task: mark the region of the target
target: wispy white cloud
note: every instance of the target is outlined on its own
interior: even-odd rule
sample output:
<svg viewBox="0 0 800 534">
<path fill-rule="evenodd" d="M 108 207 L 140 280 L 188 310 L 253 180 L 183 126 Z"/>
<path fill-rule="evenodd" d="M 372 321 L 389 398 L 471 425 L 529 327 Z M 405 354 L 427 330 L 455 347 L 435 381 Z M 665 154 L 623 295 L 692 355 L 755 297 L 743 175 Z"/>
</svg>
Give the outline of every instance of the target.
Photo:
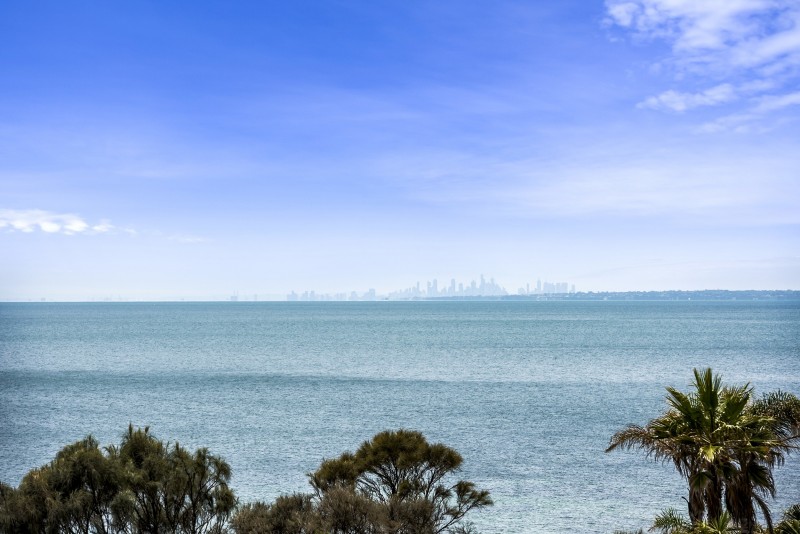
<svg viewBox="0 0 800 534">
<path fill-rule="evenodd" d="M 633 33 L 637 38 L 664 41 L 670 45 L 671 53 L 657 62 L 658 67 L 669 67 L 677 82 L 693 87 L 690 91 L 670 90 L 648 98 L 639 104 L 640 108 L 682 112 L 694 108 L 738 101 L 741 109 L 734 115 L 749 116 L 747 122 L 764 121 L 780 106 L 773 109 L 762 106 L 762 100 L 792 100 L 800 71 L 800 3 L 795 0 L 606 0 L 607 23 Z M 717 129 L 723 129 L 726 123 L 737 124 L 738 119 L 717 122 Z M 695 88 L 704 85 L 712 87 L 698 92 Z"/>
<path fill-rule="evenodd" d="M 800 104 L 800 91 L 777 96 L 763 98 L 754 109 L 754 111 L 763 113 L 782 109 L 791 106 Z"/>
<path fill-rule="evenodd" d="M 797 25 L 800 7 L 795 0 L 607 0 L 608 22 L 636 32 L 640 37 L 664 39 L 670 43 L 676 59 L 689 63 L 723 62 L 728 66 L 752 66 L 777 61 L 786 56 L 800 51 L 800 30 Z"/>
<path fill-rule="evenodd" d="M 788 143 L 776 143 L 768 148 L 751 145 L 744 140 L 732 146 L 727 138 L 698 145 L 693 139 L 654 149 L 651 140 L 643 138 L 629 143 L 599 142 L 572 149 L 570 158 L 550 157 L 510 160 L 464 154 L 440 153 L 394 156 L 375 163 L 380 172 L 393 172 L 411 196 L 436 204 L 468 206 L 476 212 L 482 209 L 515 217 L 557 220 L 658 220 L 668 224 L 729 227 L 800 224 L 800 208 L 796 170 L 800 157 L 791 151 Z"/>
<path fill-rule="evenodd" d="M 683 93 L 672 90 L 667 91 L 655 96 L 647 98 L 636 107 L 660 110 L 670 110 L 678 112 L 683 112 L 690 109 L 703 106 L 712 106 L 722 104 L 736 99 L 737 95 L 732 85 L 726 83 L 714 87 L 699 93 Z"/>
<path fill-rule="evenodd" d="M 7 209 L 0 209 L 0 232 L 17 232 L 28 233 L 41 232 L 51 234 L 74 235 L 90 235 L 114 233 L 123 233 L 132 236 L 136 236 L 140 233 L 134 229 L 115 225 L 106 219 L 92 224 L 81 216 L 70 213 L 59 213 L 36 209 L 23 210 Z M 209 241 L 205 238 L 197 235 L 179 233 L 167 234 L 159 231 L 145 233 L 146 234 L 179 243 L 191 244 Z"/>
<path fill-rule="evenodd" d="M 0 209 L 0 230 L 28 233 L 40 231 L 45 233 L 71 235 L 80 234 L 100 234 L 112 232 L 119 229 L 106 220 L 102 220 L 93 224 L 88 222 L 83 218 L 77 215 L 69 213 L 57 213 L 38 209 L 24 210 Z"/>
<path fill-rule="evenodd" d="M 669 218 L 677 223 L 689 221 L 693 224 L 735 225 L 797 224 L 800 219 L 794 212 L 794 203 L 790 201 L 779 204 L 775 197 L 779 191 L 791 191 L 792 187 L 775 180 L 760 184 L 756 181 L 745 182 L 740 178 L 744 173 L 727 164 L 702 165 L 695 162 L 691 165 L 671 166 L 665 165 L 657 166 L 648 161 L 640 162 L 607 162 L 592 168 L 562 168 L 549 179 L 543 178 L 531 184 L 520 183 L 519 189 L 502 192 L 511 195 L 507 200 L 532 209 L 533 213 L 561 217 L 603 217 L 614 216 L 644 218 Z M 763 212 L 766 206 L 773 206 L 773 212 L 767 217 Z"/>
<path fill-rule="evenodd" d="M 727 115 L 702 125 L 699 131 L 710 132 L 727 131 L 744 132 L 765 129 L 761 124 L 764 117 L 774 112 L 793 106 L 800 105 L 800 91 L 776 96 L 769 95 L 759 98 L 751 108 L 744 112 Z M 783 121 L 787 120 L 784 116 Z"/>
</svg>

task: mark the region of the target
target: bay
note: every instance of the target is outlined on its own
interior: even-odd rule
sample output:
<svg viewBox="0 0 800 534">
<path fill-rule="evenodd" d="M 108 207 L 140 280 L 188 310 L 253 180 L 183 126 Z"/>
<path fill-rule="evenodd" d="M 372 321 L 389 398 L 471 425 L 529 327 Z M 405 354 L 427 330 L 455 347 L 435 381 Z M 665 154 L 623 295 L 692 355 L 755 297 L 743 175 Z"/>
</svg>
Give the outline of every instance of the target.
<svg viewBox="0 0 800 534">
<path fill-rule="evenodd" d="M 379 302 L 371 303 L 73 303 L 0 304 L 0 481 L 16 485 L 27 470 L 48 462 L 61 447 L 90 433 L 105 444 L 116 443 L 129 423 L 150 427 L 156 436 L 193 447 L 207 446 L 233 466 L 233 486 L 242 500 L 271 499 L 281 493 L 309 490 L 304 474 L 384 429 L 411 428 L 457 449 L 465 458 L 462 476 L 491 491 L 495 505 L 471 518 L 483 532 L 611 532 L 616 528 L 646 527 L 655 513 L 667 506 L 683 507 L 684 484 L 672 470 L 632 453 L 604 454 L 610 435 L 628 423 L 644 423 L 664 410 L 665 385 L 686 389 L 693 368 L 710 366 L 730 383 L 752 382 L 758 394 L 780 388 L 800 395 L 800 303 L 750 302 Z M 778 470 L 776 512 L 800 499 L 800 462 L 795 458 Z"/>
</svg>

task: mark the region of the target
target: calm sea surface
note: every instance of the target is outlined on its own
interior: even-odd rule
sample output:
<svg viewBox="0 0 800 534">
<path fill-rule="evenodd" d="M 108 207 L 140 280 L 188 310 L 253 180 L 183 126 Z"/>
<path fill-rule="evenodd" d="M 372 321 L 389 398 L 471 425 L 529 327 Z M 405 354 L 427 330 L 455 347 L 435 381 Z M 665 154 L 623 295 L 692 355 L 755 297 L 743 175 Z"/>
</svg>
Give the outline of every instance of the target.
<svg viewBox="0 0 800 534">
<path fill-rule="evenodd" d="M 410 303 L 250 303 L 0 304 L 0 481 L 16 485 L 27 470 L 45 463 L 64 445 L 91 433 L 104 444 L 117 443 L 128 423 L 150 426 L 155 436 L 193 447 L 206 446 L 232 464 L 235 489 L 242 500 L 271 499 L 281 493 L 308 490 L 305 473 L 384 429 L 411 428 L 457 449 L 466 458 L 462 476 L 491 491 L 496 506 L 472 517 L 483 532 L 603 532 L 643 526 L 664 506 L 683 508 L 684 485 L 670 467 L 655 464 L 634 453 L 604 454 L 611 433 L 629 423 L 644 423 L 664 410 L 665 385 L 686 389 L 693 367 L 711 366 L 730 383 L 751 382 L 759 393 L 780 388 L 800 395 L 800 303 L 604 302 L 418 302 Z M 800 461 L 796 458 L 778 471 L 776 512 L 800 500 Z"/>
</svg>

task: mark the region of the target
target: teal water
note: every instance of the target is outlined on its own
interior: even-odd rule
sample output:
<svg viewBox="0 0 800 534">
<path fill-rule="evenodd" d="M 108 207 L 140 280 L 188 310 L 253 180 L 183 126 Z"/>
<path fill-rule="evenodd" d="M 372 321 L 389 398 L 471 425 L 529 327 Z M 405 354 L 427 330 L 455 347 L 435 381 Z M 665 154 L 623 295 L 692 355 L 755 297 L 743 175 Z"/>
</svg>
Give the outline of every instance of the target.
<svg viewBox="0 0 800 534">
<path fill-rule="evenodd" d="M 92 432 L 102 443 L 116 443 L 129 422 L 150 426 L 156 436 L 194 447 L 205 446 L 226 458 L 234 470 L 233 486 L 242 500 L 271 499 L 283 492 L 308 490 L 304 474 L 315 469 L 322 459 L 352 449 L 382 429 L 403 427 L 421 430 L 428 438 L 455 447 L 466 458 L 462 476 L 491 491 L 496 505 L 472 518 L 483 532 L 611 532 L 616 528 L 647 526 L 653 515 L 666 506 L 683 507 L 684 484 L 672 470 L 631 453 L 604 454 L 611 433 L 629 423 L 643 423 L 663 411 L 666 384 L 686 389 L 693 367 L 711 366 L 729 382 L 752 382 L 758 393 L 780 388 L 800 395 L 800 303 L 718 302 L 395 302 L 391 303 L 226 303 L 0 304 L 0 481 L 16 485 L 26 471 L 49 461 L 59 448 Z M 776 512 L 800 499 L 800 461 L 796 458 L 778 471 Z"/>
</svg>

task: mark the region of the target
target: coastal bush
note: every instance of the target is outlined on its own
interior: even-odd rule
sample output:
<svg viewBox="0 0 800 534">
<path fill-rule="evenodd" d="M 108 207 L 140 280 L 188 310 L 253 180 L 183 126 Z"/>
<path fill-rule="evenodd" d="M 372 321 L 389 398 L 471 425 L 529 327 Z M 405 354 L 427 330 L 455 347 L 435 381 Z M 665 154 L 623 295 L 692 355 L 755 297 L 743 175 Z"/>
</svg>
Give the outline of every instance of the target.
<svg viewBox="0 0 800 534">
<path fill-rule="evenodd" d="M 268 504 L 262 502 L 248 503 L 240 507 L 231 520 L 231 525 L 234 531 L 239 534 L 258 534 L 263 533 L 286 534 L 303 534 L 314 532 L 316 510 L 309 494 L 293 494 L 278 497 L 274 503 Z"/>
<path fill-rule="evenodd" d="M 309 476 L 316 495 L 324 498 L 333 488 L 342 488 L 378 504 L 383 510 L 390 529 L 399 532 L 432 533 L 451 532 L 460 526 L 465 515 L 472 510 L 484 508 L 492 504 L 488 491 L 476 489 L 475 484 L 468 481 L 447 482 L 448 478 L 459 470 L 463 460 L 460 454 L 453 449 L 442 444 L 429 444 L 421 433 L 407 430 L 383 431 L 362 444 L 355 454 L 345 453 L 338 458 L 324 461 L 318 470 Z"/>
<path fill-rule="evenodd" d="M 236 505 L 235 495 L 228 485 L 231 475 L 230 466 L 221 458 L 212 454 L 205 448 L 199 448 L 193 453 L 176 443 L 171 446 L 156 439 L 150 434 L 148 428 L 135 430 L 130 426 L 118 451 L 112 450 L 119 458 L 120 464 L 127 469 L 128 475 L 125 486 L 127 501 L 125 518 L 136 527 L 138 532 L 159 532 L 166 528 L 169 532 L 198 534 L 209 532 L 214 533 L 222 530 Z"/>
<path fill-rule="evenodd" d="M 355 454 L 347 452 L 337 458 L 324 460 L 317 471 L 308 475 L 313 494 L 280 497 L 272 504 L 256 503 L 243 506 L 233 518 L 232 525 L 237 534 L 285 533 L 300 534 L 319 532 L 334 534 L 464 534 L 476 532 L 473 526 L 463 520 L 468 513 L 492 504 L 488 490 L 478 490 L 472 482 L 449 480 L 460 469 L 463 459 L 454 449 L 441 444 L 429 444 L 421 433 L 407 430 L 381 432 L 362 444 Z"/>
<path fill-rule="evenodd" d="M 179 534 L 213 534 L 223 532 L 236 505 L 235 495 L 228 486 L 230 467 L 220 458 L 201 448 L 192 453 L 178 444 L 170 445 L 154 438 L 147 428 L 134 430 L 130 425 L 120 446 L 101 449 L 97 441 L 91 436 L 63 448 L 49 464 L 29 472 L 16 489 L 3 485 L 0 489 L 0 532 L 27 534 L 71 533 L 82 534 L 149 533 L 169 532 Z"/>
<path fill-rule="evenodd" d="M 775 496 L 775 486 L 772 472 L 774 467 L 783 463 L 786 456 L 800 447 L 800 399 L 793 395 L 778 391 L 754 400 L 751 386 L 723 386 L 721 378 L 708 369 L 701 371 L 694 369 L 693 392 L 685 393 L 667 387 L 668 410 L 645 426 L 631 425 L 612 436 L 607 452 L 620 448 L 639 450 L 657 461 L 670 462 L 687 481 L 689 517 L 685 525 L 669 525 L 666 519 L 677 520 L 677 514 L 670 512 L 656 518 L 653 528 L 667 534 L 683 532 L 688 524 L 693 532 L 726 532 L 735 530 L 744 534 L 753 534 L 761 529 L 756 522 L 756 508 L 763 515 L 768 531 L 772 530 L 772 518 L 766 499 Z"/>
</svg>

